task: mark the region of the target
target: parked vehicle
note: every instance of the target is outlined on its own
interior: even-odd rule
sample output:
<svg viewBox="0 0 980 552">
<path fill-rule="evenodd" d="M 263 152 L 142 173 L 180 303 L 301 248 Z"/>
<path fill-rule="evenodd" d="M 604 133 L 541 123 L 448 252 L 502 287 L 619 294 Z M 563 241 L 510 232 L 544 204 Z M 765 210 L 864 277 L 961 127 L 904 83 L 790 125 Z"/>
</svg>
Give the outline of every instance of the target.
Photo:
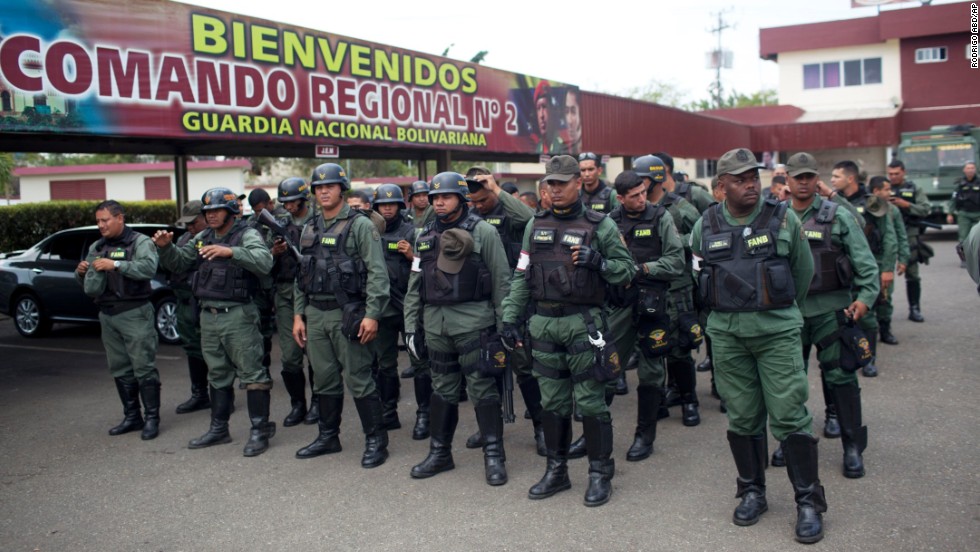
<svg viewBox="0 0 980 552">
<path fill-rule="evenodd" d="M 954 182 L 963 176 L 963 165 L 969 161 L 980 162 L 980 128 L 972 125 L 956 125 L 954 126 L 936 126 L 927 131 L 909 132 L 901 134 L 901 142 L 898 148 L 898 158 L 904 162 L 906 167 L 906 177 L 924 189 L 932 207 L 932 212 L 928 220 L 937 224 L 945 224 L 946 212 L 946 205 L 954 190 Z"/>
<path fill-rule="evenodd" d="M 49 332 L 53 323 L 98 323 L 98 310 L 91 297 L 87 296 L 75 279 L 74 273 L 78 264 L 86 255 L 91 245 L 101 237 L 96 225 L 59 231 L 26 250 L 0 256 L 0 312 L 11 316 L 18 333 L 27 338 L 39 337 Z M 155 326 L 162 343 L 179 344 L 176 322 L 177 299 L 168 285 L 165 272 L 159 271 L 151 283 L 153 291 L 151 299 L 155 309 Z M 150 224 L 130 224 L 131 229 L 150 236 L 160 229 L 168 229 L 166 225 Z M 170 228 L 178 236 L 183 230 Z"/>
</svg>

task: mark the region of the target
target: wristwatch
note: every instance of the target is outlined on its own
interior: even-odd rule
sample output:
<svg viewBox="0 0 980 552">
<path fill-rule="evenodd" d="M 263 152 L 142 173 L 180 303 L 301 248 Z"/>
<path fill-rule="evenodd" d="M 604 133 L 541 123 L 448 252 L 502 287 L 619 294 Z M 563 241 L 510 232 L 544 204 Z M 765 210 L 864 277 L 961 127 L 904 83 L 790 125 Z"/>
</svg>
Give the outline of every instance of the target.
<svg viewBox="0 0 980 552">
<path fill-rule="evenodd" d="M 121 264 L 121 262 L 117 260 L 113 262 L 114 268 L 116 270 L 118 270 L 120 268 Z"/>
</svg>

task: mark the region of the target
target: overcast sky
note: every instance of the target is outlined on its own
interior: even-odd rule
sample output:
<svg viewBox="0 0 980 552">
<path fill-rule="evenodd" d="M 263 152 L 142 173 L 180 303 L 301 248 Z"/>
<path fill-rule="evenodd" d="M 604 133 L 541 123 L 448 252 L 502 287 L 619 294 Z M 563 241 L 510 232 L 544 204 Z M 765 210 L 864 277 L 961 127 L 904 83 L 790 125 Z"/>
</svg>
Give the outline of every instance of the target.
<svg viewBox="0 0 980 552">
<path fill-rule="evenodd" d="M 759 59 L 759 28 L 763 28 L 876 15 L 877 7 L 851 9 L 851 0 L 748 0 L 738 3 L 731 0 L 682 0 L 678 2 L 646 2 L 618 0 L 567 3 L 561 8 L 548 8 L 550 3 L 509 0 L 479 3 L 456 0 L 377 0 L 313 2 L 294 0 L 184 0 L 192 4 L 432 54 L 440 54 L 453 43 L 448 57 L 468 60 L 479 51 L 488 50 L 484 65 L 576 85 L 586 90 L 618 93 L 646 85 L 652 80 L 675 83 L 687 101 L 708 98 L 715 71 L 706 68 L 706 53 L 717 46 L 717 35 L 710 34 L 720 11 L 730 28 L 723 32 L 723 47 L 734 52 L 734 67 L 722 71 L 723 87 L 748 94 L 766 88 L 777 88 L 777 64 Z M 890 9 L 916 7 L 918 1 L 895 5 Z M 952 2 L 957 0 L 935 0 L 935 4 Z M 577 6 L 592 6 L 584 11 Z"/>
</svg>

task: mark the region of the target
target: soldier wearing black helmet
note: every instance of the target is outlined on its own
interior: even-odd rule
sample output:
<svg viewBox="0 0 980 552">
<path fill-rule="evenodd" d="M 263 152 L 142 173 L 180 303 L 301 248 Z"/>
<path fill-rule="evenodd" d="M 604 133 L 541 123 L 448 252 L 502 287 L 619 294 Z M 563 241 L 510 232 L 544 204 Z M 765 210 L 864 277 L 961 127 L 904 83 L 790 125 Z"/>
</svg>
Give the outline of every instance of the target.
<svg viewBox="0 0 980 552">
<path fill-rule="evenodd" d="M 191 440 L 188 447 L 193 449 L 231 442 L 228 424 L 234 397 L 233 383 L 236 377 L 246 386 L 248 413 L 251 424 L 251 435 L 244 449 L 244 456 L 255 456 L 267 450 L 270 438 L 275 434 L 276 424 L 269 421 L 271 380 L 266 369 L 261 365 L 262 349 L 258 310 L 252 300 L 259 286 L 259 276 L 269 274 L 273 264 L 273 259 L 260 234 L 236 218 L 240 211 L 236 194 L 227 188 L 213 188 L 204 193 L 202 201 L 208 228 L 180 248 L 173 245 L 173 233 L 160 230 L 152 239 L 159 249 L 161 265 L 172 271 L 182 271 L 197 267 L 191 287 L 201 306 L 201 347 L 209 369 L 208 378 L 211 388 L 211 428 L 201 437 Z"/>
<path fill-rule="evenodd" d="M 408 196 L 409 206 L 409 217 L 416 228 L 420 228 L 433 221 L 435 217 L 434 211 L 431 207 L 428 196 L 428 183 L 423 180 L 412 182 Z"/>
<path fill-rule="evenodd" d="M 381 242 L 390 282 L 390 301 L 379 322 L 378 336 L 375 343 L 378 359 L 376 380 L 383 406 L 383 417 L 386 428 L 390 430 L 401 428 L 397 412 L 400 384 L 397 371 L 398 353 L 397 344 L 399 331 L 405 333 L 403 312 L 411 266 L 414 259 L 412 248 L 417 230 L 403 213 L 406 207 L 401 188 L 394 184 L 383 184 L 375 190 L 373 208 L 384 218 L 385 230 L 381 235 Z M 414 371 L 414 387 L 417 406 L 416 421 L 412 436 L 416 440 L 429 438 L 429 403 L 432 391 L 432 385 L 427 360 L 409 355 Z"/>
<path fill-rule="evenodd" d="M 432 179 L 429 195 L 437 219 L 422 229 L 415 243 L 414 258 L 404 312 L 406 330 L 410 332 L 419 325 L 420 316 L 424 310 L 423 330 L 427 345 L 434 390 L 430 403 L 431 427 L 430 452 L 424 460 L 412 468 L 411 475 L 415 478 L 426 478 L 454 468 L 451 444 L 457 426 L 461 381 L 465 376 L 469 394 L 475 404 L 477 422 L 484 438 L 485 476 L 489 485 L 504 485 L 507 481 L 503 441 L 502 403 L 494 376 L 507 359 L 501 348 L 499 356 L 491 352 L 499 342 L 497 335 L 501 322 L 501 303 L 509 288 L 510 271 L 503 245 L 496 230 L 469 210 L 467 203 L 469 192 L 464 176 L 453 172 L 442 172 Z M 412 354 L 418 358 L 422 336 L 409 332 L 405 340 Z"/>
<path fill-rule="evenodd" d="M 274 309 L 274 290 L 275 280 L 271 274 L 260 275 L 260 287 L 253 300 L 259 310 L 260 320 L 260 330 L 263 348 L 262 365 L 268 371 L 271 366 L 272 338 L 275 332 L 276 320 Z M 256 214 L 264 210 L 272 211 L 273 207 L 273 202 L 267 191 L 261 188 L 256 188 L 249 193 L 247 199 L 253 214 L 244 220 L 247 226 L 258 231 L 262 236 L 267 246 L 271 248 L 271 234 L 268 228 L 259 224 Z"/>
<path fill-rule="evenodd" d="M 306 346 L 314 372 L 314 392 L 319 403 L 318 436 L 311 444 L 297 451 L 296 456 L 304 459 L 342 451 L 339 436 L 345 378 L 357 409 L 365 436 L 365 448 L 361 462 L 362 467 L 371 468 L 384 464 L 388 457 L 388 435 L 382 419 L 382 403 L 371 373 L 378 322 L 388 303 L 389 280 L 383 257 L 378 230 L 367 215 L 348 206 L 342 197 L 351 186 L 343 168 L 334 163 L 325 163 L 315 168 L 310 180 L 310 186 L 320 208 L 304 227 L 300 239 L 301 258 L 295 291 L 293 335 L 300 346 Z"/>
<path fill-rule="evenodd" d="M 290 399 L 291 408 L 282 425 L 288 427 L 303 423 L 312 424 L 319 420 L 319 405 L 312 393 L 309 410 L 306 401 L 306 376 L 304 372 L 304 351 L 292 337 L 294 313 L 294 286 L 300 263 L 289 251 L 285 240 L 277 237 L 272 243 L 271 251 L 275 260 L 272 273 L 275 280 L 274 296 L 276 323 L 282 359 L 282 379 Z M 286 212 L 285 216 L 276 217 L 279 223 L 290 237 L 294 245 L 299 244 L 302 229 L 313 216 L 313 211 L 309 205 L 309 186 L 302 177 L 289 177 L 280 182 L 277 189 L 277 200 Z M 313 387 L 313 375 L 310 367 L 309 376 L 311 392 Z"/>
</svg>

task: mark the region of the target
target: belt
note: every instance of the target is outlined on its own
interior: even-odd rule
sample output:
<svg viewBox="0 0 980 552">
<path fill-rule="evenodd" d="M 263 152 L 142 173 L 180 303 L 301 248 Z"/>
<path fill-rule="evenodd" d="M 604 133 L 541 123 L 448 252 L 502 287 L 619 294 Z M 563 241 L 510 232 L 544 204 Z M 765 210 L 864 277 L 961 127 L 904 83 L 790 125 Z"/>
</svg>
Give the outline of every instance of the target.
<svg viewBox="0 0 980 552">
<path fill-rule="evenodd" d="M 539 303 L 534 308 L 534 313 L 538 315 L 546 317 L 557 318 L 585 313 L 594 306 L 588 305 L 558 304 L 546 305 Z"/>
<path fill-rule="evenodd" d="M 202 310 L 208 312 L 212 314 L 220 314 L 227 313 L 234 309 L 241 307 L 243 305 L 237 305 L 229 307 L 203 307 Z"/>
<path fill-rule="evenodd" d="M 341 305 L 335 300 L 319 300 L 310 298 L 308 301 L 310 305 L 319 310 L 324 311 L 331 310 L 335 310 L 341 308 Z"/>
</svg>

